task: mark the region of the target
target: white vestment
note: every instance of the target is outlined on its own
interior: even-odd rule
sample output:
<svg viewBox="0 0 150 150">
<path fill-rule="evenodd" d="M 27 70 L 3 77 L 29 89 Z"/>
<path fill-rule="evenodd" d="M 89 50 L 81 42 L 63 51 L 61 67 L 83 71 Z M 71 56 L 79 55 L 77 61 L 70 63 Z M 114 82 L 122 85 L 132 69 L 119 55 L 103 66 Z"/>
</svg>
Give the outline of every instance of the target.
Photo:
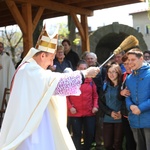
<svg viewBox="0 0 150 150">
<path fill-rule="evenodd" d="M 63 101 L 66 102 L 65 97 L 53 96 L 55 92 L 57 86 L 60 81 L 60 78 L 64 76 L 65 78 L 65 75 L 58 73 L 54 73 L 49 70 L 45 70 L 38 65 L 32 58 L 28 63 L 23 64 L 17 73 L 16 73 L 9 101 L 3 122 L 0 137 L 0 150 L 75 150 L 75 148 L 70 135 L 68 131 L 64 120 L 67 119 L 62 115 L 66 112 L 66 108 L 62 106 L 64 110 L 58 110 L 60 107 L 59 101 Z M 79 87 L 80 89 L 81 80 L 80 83 L 73 88 L 78 90 L 74 90 L 74 94 L 80 94 Z M 68 78 L 67 80 L 67 76 L 63 83 L 67 85 Z M 72 88 L 72 84 L 69 84 L 68 87 L 70 89 Z M 62 88 L 62 91 L 60 88 L 60 92 L 67 90 Z M 75 83 L 76 78 L 72 79 Z M 71 80 L 71 76 L 69 79 Z M 63 105 L 65 106 L 65 102 Z M 63 114 L 61 115 L 61 111 Z M 60 121 L 63 120 L 63 122 Z"/>
<path fill-rule="evenodd" d="M 15 71 L 15 69 L 14 65 L 10 56 L 9 56 L 5 53 L 2 55 L 0 55 L 0 64 L 2 67 L 2 69 L 0 69 L 0 108 L 1 106 L 4 92 L 5 87 L 6 88 L 10 88 L 11 81 Z"/>
</svg>

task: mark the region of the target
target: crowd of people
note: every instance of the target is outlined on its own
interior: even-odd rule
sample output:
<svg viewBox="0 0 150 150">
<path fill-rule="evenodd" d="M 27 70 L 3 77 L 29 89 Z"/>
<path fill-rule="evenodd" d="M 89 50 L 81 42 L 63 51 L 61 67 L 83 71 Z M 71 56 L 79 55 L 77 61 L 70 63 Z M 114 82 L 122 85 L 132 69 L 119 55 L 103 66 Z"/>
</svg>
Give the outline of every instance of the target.
<svg viewBox="0 0 150 150">
<path fill-rule="evenodd" d="M 132 62 L 128 62 L 128 58 L 130 51 L 141 52 L 142 65 L 146 64 L 149 69 L 148 60 L 149 56 L 147 56 L 150 51 L 145 51 L 142 55 L 142 51 L 137 47 L 131 49 L 128 53 L 123 52 L 114 56 L 114 58 L 108 64 L 103 67 L 96 77 L 92 78 L 92 80 L 96 89 L 98 97 L 97 100 L 97 108 L 95 112 L 91 111 L 94 106 L 95 102 L 94 93 L 91 98 L 90 94 L 88 99 L 85 95 L 90 93 L 88 90 L 90 90 L 89 86 L 86 85 L 87 90 L 84 90 L 84 84 L 89 83 L 85 80 L 80 89 L 82 93 L 80 96 L 67 96 L 68 120 L 69 124 L 68 129 L 69 130 L 76 148 L 78 150 L 90 150 L 92 143 L 96 143 L 95 149 L 98 150 L 106 149 L 107 150 L 123 150 L 123 142 L 126 150 L 142 150 L 142 148 L 147 149 L 148 144 L 143 140 L 147 138 L 144 132 L 139 130 L 135 132 L 139 135 L 135 135 L 134 130 L 130 125 L 129 121 L 128 114 L 132 113 L 132 106 L 128 108 L 126 106 L 126 101 L 127 97 L 131 97 L 132 91 L 129 90 L 126 82 L 128 75 L 132 75 L 134 70 Z M 81 64 L 82 65 L 81 70 L 84 70 L 88 67 L 95 66 L 97 67 L 101 65 L 97 61 L 97 57 L 95 53 L 91 52 L 85 52 L 82 56 L 82 60 L 78 61 L 78 65 L 76 67 L 77 70 L 79 70 Z M 85 108 L 89 105 L 89 97 L 93 103 L 91 103 L 90 111 L 93 115 L 87 113 L 88 108 Z M 141 137 L 140 138 L 144 142 L 138 146 L 137 142 L 139 142 L 137 137 Z M 94 119 L 90 122 L 88 122 L 87 119 L 92 118 Z M 132 55 L 136 55 L 136 53 Z M 136 105 L 138 105 L 138 101 Z M 82 143 L 81 141 L 85 141 Z"/>
<path fill-rule="evenodd" d="M 150 56 L 150 51 L 143 52 L 138 46 L 133 47 L 126 52 L 122 52 L 116 55 L 106 64 L 101 69 L 95 53 L 86 51 L 80 58 L 76 52 L 72 50 L 69 39 L 63 39 L 62 44 L 48 50 L 46 48 L 40 49 L 40 44 L 35 48 L 31 48 L 28 54 L 19 65 L 16 70 L 10 58 L 4 51 L 4 45 L 0 41 L 0 82 L 1 86 L 0 91 L 0 96 L 2 96 L 5 87 L 11 88 L 11 94 L 1 130 L 0 141 L 0 149 L 33 150 L 49 150 L 47 149 L 56 150 L 91 150 L 93 143 L 96 150 L 123 150 L 123 143 L 126 150 L 150 150 L 150 141 L 150 106 L 149 102 L 150 96 L 149 88 L 150 82 L 150 68 L 149 64 Z M 65 109 L 63 114 L 59 109 L 62 107 Z M 60 106 L 59 101 L 63 102 Z M 7 78 L 7 82 L 3 79 Z M 19 126 L 17 124 L 19 119 Z"/>
</svg>

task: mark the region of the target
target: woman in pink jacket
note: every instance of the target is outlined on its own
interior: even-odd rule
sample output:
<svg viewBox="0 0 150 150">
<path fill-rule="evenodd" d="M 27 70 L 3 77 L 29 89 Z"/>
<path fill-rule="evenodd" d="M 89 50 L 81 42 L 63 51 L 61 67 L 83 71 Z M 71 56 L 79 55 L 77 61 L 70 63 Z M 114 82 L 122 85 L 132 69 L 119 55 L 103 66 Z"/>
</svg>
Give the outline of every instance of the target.
<svg viewBox="0 0 150 150">
<path fill-rule="evenodd" d="M 84 82 L 81 86 L 80 91 L 81 89 L 81 95 L 79 96 L 68 96 L 67 99 L 68 114 L 68 118 L 71 124 L 72 128 L 73 136 L 72 135 L 73 141 L 77 150 L 81 150 L 81 144 L 82 130 L 83 132 L 84 146 L 84 150 L 90 150 L 91 144 L 93 140 L 94 136 L 95 126 L 95 114 L 98 110 L 98 96 L 96 86 L 92 79 L 93 78 L 86 78 Z M 87 68 L 87 65 L 85 61 L 84 60 L 80 60 L 77 66 L 77 70 L 83 70 Z"/>
</svg>

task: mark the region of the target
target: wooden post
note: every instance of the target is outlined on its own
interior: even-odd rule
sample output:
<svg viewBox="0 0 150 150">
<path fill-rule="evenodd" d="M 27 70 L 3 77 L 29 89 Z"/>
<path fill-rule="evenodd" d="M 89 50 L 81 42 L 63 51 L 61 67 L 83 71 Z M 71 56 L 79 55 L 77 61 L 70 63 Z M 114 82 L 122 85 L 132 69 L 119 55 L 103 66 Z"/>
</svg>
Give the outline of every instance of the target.
<svg viewBox="0 0 150 150">
<path fill-rule="evenodd" d="M 26 31 L 27 32 L 23 33 L 23 40 L 24 48 L 23 55 L 24 57 L 33 45 L 33 31 L 32 16 L 32 10 L 31 6 L 32 8 L 31 4 L 27 3 L 25 4 L 23 4 L 22 7 L 22 15 L 26 23 Z"/>
<path fill-rule="evenodd" d="M 29 0 L 25 3 L 22 3 L 22 11 L 21 13 L 17 6 L 15 2 L 12 0 L 13 1 L 7 0 L 6 1 L 6 3 L 10 10 L 13 16 L 20 28 L 22 32 L 23 36 L 23 49 L 24 49 L 23 53 L 23 57 L 25 56 L 33 45 L 33 33 L 41 16 L 42 16 L 44 9 L 43 7 L 39 7 L 39 8 L 34 18 L 32 17 L 32 5 Z M 33 18 L 33 20 L 31 19 Z"/>
<path fill-rule="evenodd" d="M 90 51 L 89 37 L 88 29 L 88 25 L 87 16 L 85 15 L 81 15 L 81 22 L 84 32 L 84 37 L 86 38 L 82 39 L 82 52 L 86 51 Z"/>
<path fill-rule="evenodd" d="M 77 18 L 76 14 L 72 12 L 71 15 L 74 20 L 75 23 L 77 28 L 78 28 L 81 38 L 82 42 L 81 40 L 82 44 L 82 52 L 86 51 L 90 51 L 89 39 L 88 32 L 88 27 L 87 16 L 85 15 L 81 15 L 81 23 L 80 23 L 78 18 Z"/>
<path fill-rule="evenodd" d="M 52 1 L 46 0 L 39 1 L 31 0 L 5 0 L 6 3 L 10 11 L 16 22 L 19 26 L 23 34 L 23 39 L 24 49 L 23 56 L 25 56 L 29 50 L 33 45 L 33 32 L 35 29 L 37 24 L 43 13 L 44 9 L 54 10 L 60 12 L 58 11 L 64 12 L 68 14 L 71 14 L 79 31 L 82 41 L 82 51 L 86 51 L 85 50 L 89 51 L 89 46 L 88 31 L 87 16 L 91 16 L 93 15 L 93 11 L 88 9 L 84 9 L 79 7 L 71 6 Z M 34 18 L 33 19 L 32 12 L 32 6 L 35 6 L 39 8 Z M 20 4 L 22 7 L 22 14 L 17 6 L 16 3 L 20 3 Z M 76 15 L 78 14 L 82 14 L 81 23 L 79 21 Z"/>
</svg>

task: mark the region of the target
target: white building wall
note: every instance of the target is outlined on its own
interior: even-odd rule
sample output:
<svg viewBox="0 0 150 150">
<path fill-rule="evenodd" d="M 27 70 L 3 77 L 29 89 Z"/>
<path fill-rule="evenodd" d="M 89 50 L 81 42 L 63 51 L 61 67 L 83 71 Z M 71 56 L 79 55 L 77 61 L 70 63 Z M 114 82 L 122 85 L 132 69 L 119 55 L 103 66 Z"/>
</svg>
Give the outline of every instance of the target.
<svg viewBox="0 0 150 150">
<path fill-rule="evenodd" d="M 147 11 L 143 11 L 141 12 L 133 13 L 131 14 L 133 18 L 133 27 L 143 34 L 143 38 L 144 38 L 146 45 L 147 43 L 148 50 L 150 50 L 150 18 L 148 18 L 148 13 Z"/>
</svg>

